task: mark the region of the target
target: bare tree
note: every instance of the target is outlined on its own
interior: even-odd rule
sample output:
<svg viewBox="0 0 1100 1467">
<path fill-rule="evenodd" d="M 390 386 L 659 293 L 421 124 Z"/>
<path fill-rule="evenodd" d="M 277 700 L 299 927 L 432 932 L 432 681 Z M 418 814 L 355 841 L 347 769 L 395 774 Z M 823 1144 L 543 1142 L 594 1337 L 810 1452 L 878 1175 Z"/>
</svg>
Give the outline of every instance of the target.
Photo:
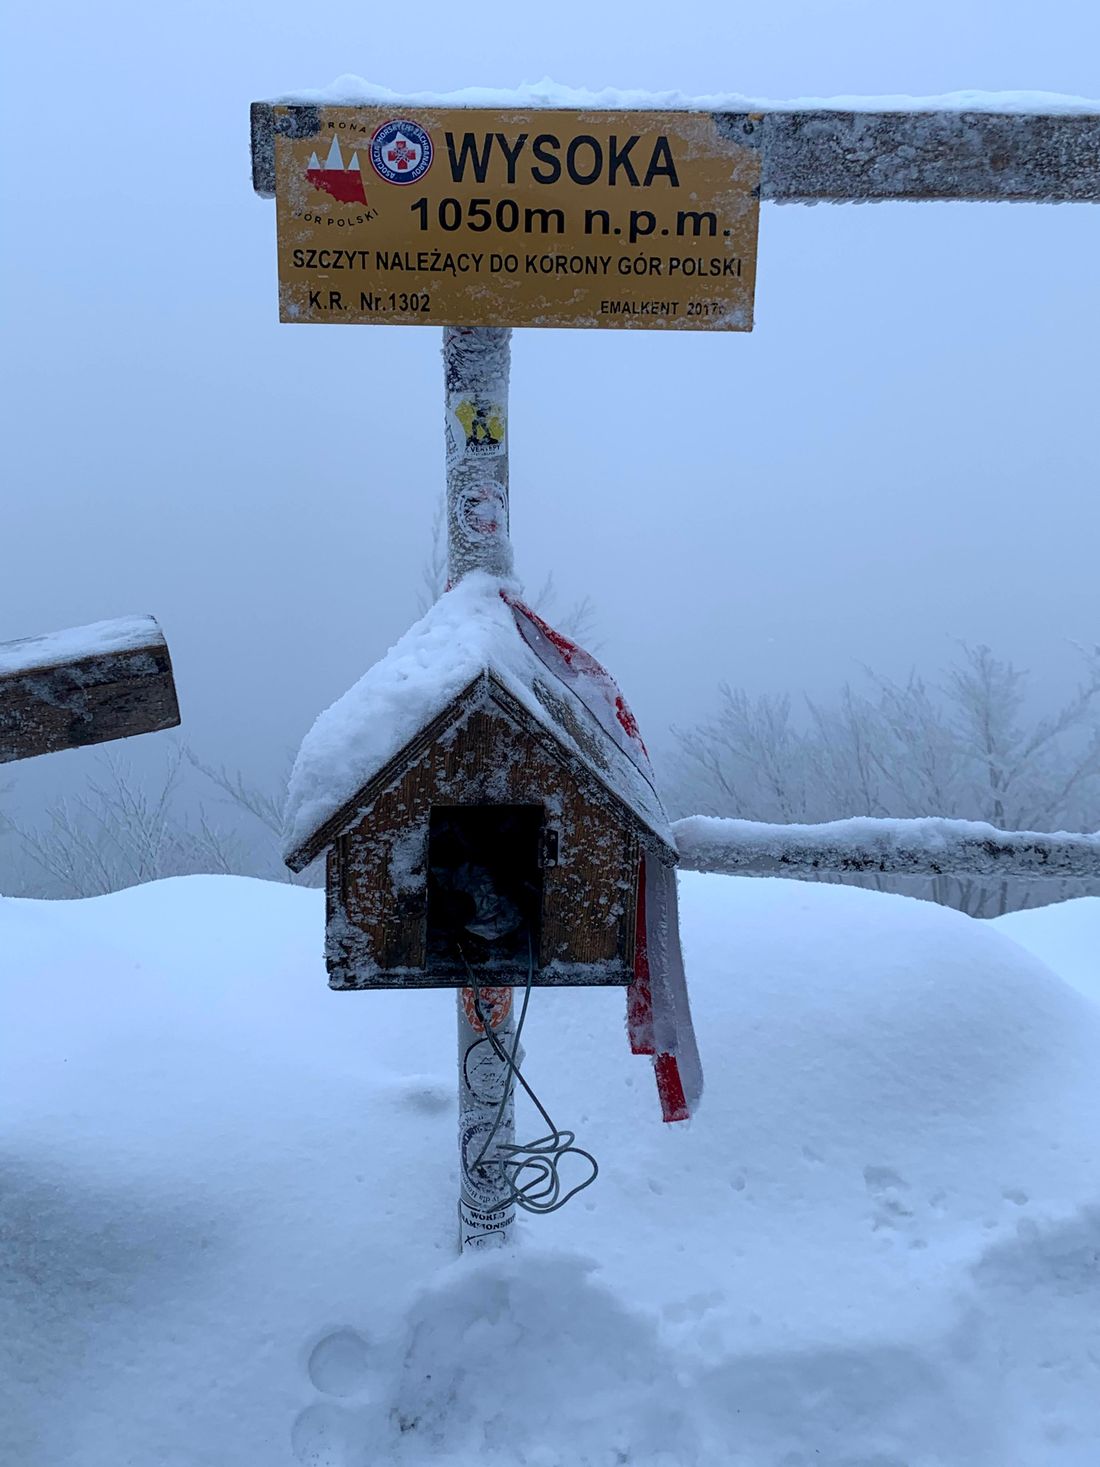
<svg viewBox="0 0 1100 1467">
<path fill-rule="evenodd" d="M 692 729 L 674 730 L 688 768 L 695 777 L 686 779 L 694 808 L 689 813 L 725 815 L 737 809 L 741 818 L 770 821 L 799 822 L 815 819 L 810 799 L 808 738 L 792 725 L 789 696 L 751 698 L 745 691 L 721 684 L 718 714 Z"/>
<path fill-rule="evenodd" d="M 323 862 L 313 864 L 300 873 L 292 873 L 282 859 L 288 833 L 285 809 L 286 777 L 279 781 L 277 794 L 247 782 L 240 771 L 231 771 L 224 765 L 215 767 L 202 762 L 189 748 L 185 748 L 185 755 L 190 764 L 224 795 L 231 806 L 253 818 L 270 839 L 261 845 L 261 859 L 252 863 L 259 868 L 245 874 L 268 875 L 270 871 L 279 879 L 295 884 L 309 886 L 323 886 L 324 873 Z"/>
<path fill-rule="evenodd" d="M 57 801 L 47 809 L 45 825 L 36 828 L 9 821 L 26 863 L 40 874 L 38 883 L 22 879 L 30 894 L 69 897 L 96 895 L 165 877 L 198 872 L 230 873 L 241 868 L 242 856 L 233 837 L 213 825 L 202 808 L 189 818 L 182 818 L 176 807 L 183 757 L 182 747 L 173 745 L 162 776 L 153 788 L 143 783 L 123 757 L 103 754 L 97 761 L 103 773 L 75 798 Z"/>
<path fill-rule="evenodd" d="M 101 755 L 96 762 L 101 772 L 76 798 L 54 801 L 36 826 L 8 820 L 0 834 L 6 834 L 9 853 L 0 889 L 11 894 L 56 898 L 92 896 L 162 878 L 197 873 L 237 874 L 309 885 L 321 884 L 324 872 L 319 865 L 295 876 L 281 859 L 284 840 L 283 780 L 274 792 L 252 785 L 241 773 L 205 764 L 186 745 L 172 744 L 158 776 L 141 778 L 129 763 L 116 755 Z M 212 788 L 218 809 L 213 815 L 186 774 L 193 770 Z"/>
<path fill-rule="evenodd" d="M 437 500 L 432 519 L 430 547 L 429 552 L 421 568 L 421 588 L 417 595 L 418 614 L 422 617 L 445 592 L 447 581 L 447 508 L 445 490 Z"/>
<path fill-rule="evenodd" d="M 593 640 L 597 621 L 595 606 L 589 595 L 582 596 L 569 607 L 560 607 L 552 571 L 536 593 L 529 597 L 530 605 L 559 631 L 585 647 L 590 652 L 598 649 L 599 643 Z M 445 492 L 440 497 L 433 512 L 430 547 L 421 569 L 421 587 L 417 594 L 418 613 L 423 616 L 445 592 L 447 580 L 446 499 Z"/>
<path fill-rule="evenodd" d="M 756 698 L 723 684 L 715 716 L 689 729 L 673 729 L 678 744 L 669 771 L 668 801 L 676 814 L 702 813 L 781 822 L 815 822 L 859 815 L 910 817 L 932 815 L 986 821 L 1002 829 L 1094 829 L 1100 825 L 1100 650 L 1084 650 L 1084 677 L 1072 697 L 1049 716 L 1027 717 L 1027 676 L 984 646 L 963 647 L 955 666 L 935 685 L 914 674 L 903 684 L 866 672 L 866 692 L 845 685 L 832 705 L 807 701 L 804 717 L 796 724 L 788 698 Z M 917 884 L 904 879 L 899 887 L 978 915 L 990 915 L 1029 903 L 1034 890 L 1023 885 L 944 876 Z M 860 883 L 899 886 L 898 880 L 859 877 Z"/>
</svg>

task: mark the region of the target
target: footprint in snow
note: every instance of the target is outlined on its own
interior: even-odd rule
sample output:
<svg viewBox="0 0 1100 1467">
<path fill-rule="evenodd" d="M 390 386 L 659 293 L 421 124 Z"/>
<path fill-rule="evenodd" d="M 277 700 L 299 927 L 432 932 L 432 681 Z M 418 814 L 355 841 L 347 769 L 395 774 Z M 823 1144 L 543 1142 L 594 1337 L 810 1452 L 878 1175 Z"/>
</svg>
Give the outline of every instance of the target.
<svg viewBox="0 0 1100 1467">
<path fill-rule="evenodd" d="M 872 1215 L 872 1231 L 901 1228 L 914 1214 L 907 1195 L 909 1188 L 906 1180 L 888 1166 L 866 1166 L 863 1173 L 866 1189 L 875 1206 Z"/>
<path fill-rule="evenodd" d="M 303 1467 L 350 1467 L 361 1459 L 364 1444 L 356 1419 L 352 1413 L 340 1407 L 325 1402 L 308 1406 L 296 1417 L 291 1430 L 291 1448 L 297 1462 Z"/>
<path fill-rule="evenodd" d="M 347 1328 L 331 1333 L 319 1341 L 310 1353 L 307 1368 L 311 1382 L 318 1391 L 338 1397 L 352 1396 L 362 1391 L 368 1383 L 370 1367 L 370 1356 L 368 1342 L 353 1329 Z"/>
<path fill-rule="evenodd" d="M 439 1114 L 455 1104 L 455 1086 L 453 1081 L 447 1083 L 427 1077 L 411 1077 L 400 1084 L 400 1093 L 404 1102 L 407 1106 L 424 1114 Z"/>
</svg>

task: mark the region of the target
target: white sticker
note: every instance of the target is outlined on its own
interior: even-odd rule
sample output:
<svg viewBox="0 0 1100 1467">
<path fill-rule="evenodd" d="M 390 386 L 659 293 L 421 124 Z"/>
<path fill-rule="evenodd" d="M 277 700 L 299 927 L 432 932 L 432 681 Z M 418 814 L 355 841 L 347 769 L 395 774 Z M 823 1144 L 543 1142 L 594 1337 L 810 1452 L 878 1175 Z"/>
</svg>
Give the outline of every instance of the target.
<svg viewBox="0 0 1100 1467">
<path fill-rule="evenodd" d="M 456 508 L 457 530 L 467 541 L 499 536 L 507 532 L 507 501 L 503 487 L 491 480 L 462 488 L 458 496 Z"/>
</svg>

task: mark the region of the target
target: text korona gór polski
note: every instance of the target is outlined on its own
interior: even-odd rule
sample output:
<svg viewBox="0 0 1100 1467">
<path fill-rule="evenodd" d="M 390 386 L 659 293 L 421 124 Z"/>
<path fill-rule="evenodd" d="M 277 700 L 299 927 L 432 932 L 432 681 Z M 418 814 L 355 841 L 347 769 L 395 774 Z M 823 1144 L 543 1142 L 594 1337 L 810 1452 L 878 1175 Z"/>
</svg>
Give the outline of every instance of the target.
<svg viewBox="0 0 1100 1467">
<path fill-rule="evenodd" d="M 295 268 L 322 271 L 363 271 L 405 274 L 438 274 L 454 276 L 474 274 L 584 275 L 741 277 L 742 267 L 741 257 L 661 257 L 639 254 L 616 256 L 601 254 L 462 252 L 435 250 L 315 248 L 296 247 L 290 254 Z"/>
</svg>

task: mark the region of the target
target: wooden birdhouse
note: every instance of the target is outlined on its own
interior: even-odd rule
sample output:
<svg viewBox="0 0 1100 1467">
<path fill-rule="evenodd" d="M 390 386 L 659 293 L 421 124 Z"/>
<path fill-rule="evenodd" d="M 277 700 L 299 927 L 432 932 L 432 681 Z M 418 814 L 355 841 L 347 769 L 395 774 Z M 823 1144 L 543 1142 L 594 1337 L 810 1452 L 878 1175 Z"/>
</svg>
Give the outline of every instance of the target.
<svg viewBox="0 0 1100 1467">
<path fill-rule="evenodd" d="M 302 746 L 290 785 L 291 869 L 300 870 L 324 853 L 327 861 L 327 966 L 333 988 L 465 986 L 471 965 L 485 981 L 526 982 L 529 965 L 534 984 L 629 984 L 635 976 L 643 857 L 666 868 L 676 863 L 672 840 L 638 731 L 613 682 L 592 658 L 553 631 L 485 574 L 466 576 L 345 697 L 322 715 Z"/>
</svg>

